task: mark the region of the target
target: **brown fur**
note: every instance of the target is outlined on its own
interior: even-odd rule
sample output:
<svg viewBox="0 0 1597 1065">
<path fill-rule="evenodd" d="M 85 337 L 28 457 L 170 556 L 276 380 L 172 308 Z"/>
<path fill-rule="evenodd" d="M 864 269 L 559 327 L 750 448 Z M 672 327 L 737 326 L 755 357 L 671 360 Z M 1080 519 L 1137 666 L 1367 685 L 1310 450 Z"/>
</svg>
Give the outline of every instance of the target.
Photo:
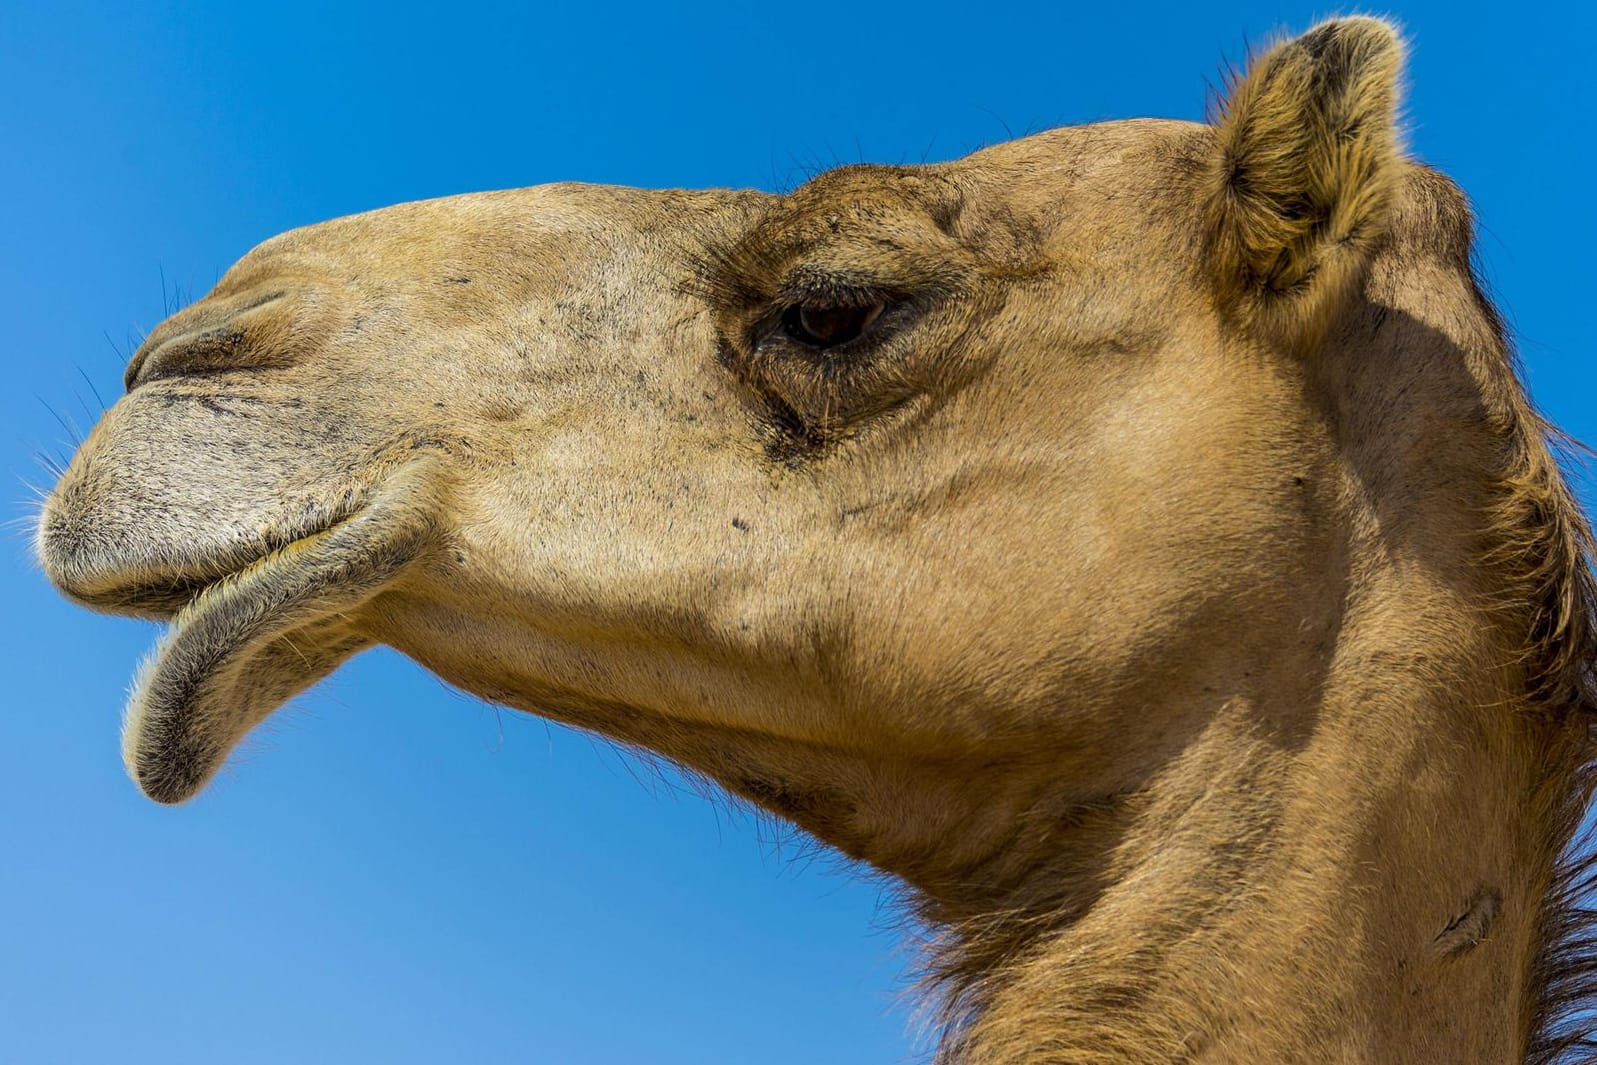
<svg viewBox="0 0 1597 1065">
<path fill-rule="evenodd" d="M 1395 122 L 1402 45 L 1389 26 L 1375 19 L 1351 19 L 1328 24 L 1269 49 L 1235 86 L 1216 121 L 1220 144 L 1210 179 L 1209 228 L 1216 282 L 1222 303 L 1266 329 L 1280 330 L 1285 339 L 1313 342 L 1362 273 L 1370 250 L 1382 237 L 1401 170 Z"/>
<path fill-rule="evenodd" d="M 404 205 L 283 235 L 246 256 L 207 298 L 155 331 L 129 366 L 130 391 L 88 439 L 42 515 L 39 550 L 52 580 L 89 606 L 174 619 L 132 698 L 124 743 L 130 771 L 150 796 L 171 803 L 195 794 L 254 723 L 366 645 L 389 643 L 467 690 L 674 759 L 900 881 L 929 935 L 927 978 L 947 1063 L 1552 1062 L 1584 1051 L 1597 952 L 1586 907 L 1593 864 L 1569 843 L 1592 791 L 1597 647 L 1590 535 L 1471 268 L 1469 208 L 1448 180 L 1400 156 L 1395 120 L 1401 44 L 1383 22 L 1330 22 L 1263 54 L 1209 126 L 1137 121 L 1052 131 L 933 167 L 844 167 L 784 196 L 554 186 Z M 852 320 L 865 332 L 828 348 L 806 324 Z"/>
</svg>

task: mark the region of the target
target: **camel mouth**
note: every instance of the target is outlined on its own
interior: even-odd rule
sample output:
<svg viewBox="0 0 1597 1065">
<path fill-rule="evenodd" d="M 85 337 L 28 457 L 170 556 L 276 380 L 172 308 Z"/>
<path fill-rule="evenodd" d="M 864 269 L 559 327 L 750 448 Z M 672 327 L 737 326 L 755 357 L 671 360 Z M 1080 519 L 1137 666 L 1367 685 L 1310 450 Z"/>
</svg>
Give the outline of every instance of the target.
<svg viewBox="0 0 1597 1065">
<path fill-rule="evenodd" d="M 180 569 L 166 576 L 134 580 L 102 594 L 102 610 L 112 601 L 120 608 L 118 612 L 132 613 L 177 625 L 203 597 L 222 584 L 259 568 L 288 563 L 298 546 L 330 532 L 353 519 L 360 513 L 361 505 L 354 504 L 332 515 L 323 523 L 264 538 L 260 544 L 243 546 L 213 559 L 195 561 L 187 570 Z"/>
<path fill-rule="evenodd" d="M 336 669 L 346 658 L 372 643 L 350 616 L 390 584 L 423 554 L 434 538 L 435 507 L 429 505 L 430 485 L 409 469 L 389 479 L 366 507 L 314 533 L 294 540 L 201 587 L 172 617 L 170 626 L 136 676 L 124 721 L 123 752 L 128 771 L 148 797 L 164 803 L 180 802 L 199 792 L 246 733 L 290 698 Z M 174 586 L 162 593 L 176 598 L 189 589 Z"/>
<path fill-rule="evenodd" d="M 269 551 L 251 554 L 236 561 L 203 563 L 197 561 L 152 567 L 149 563 L 123 567 L 116 560 L 86 557 L 89 553 L 73 546 L 59 546 L 42 536 L 39 552 L 44 569 L 58 591 L 73 602 L 102 613 L 169 622 L 212 585 L 264 557 Z"/>
<path fill-rule="evenodd" d="M 216 584 L 353 518 L 365 505 L 365 493 L 346 492 L 330 506 L 309 508 L 299 520 L 202 553 L 187 554 L 143 548 L 137 543 L 118 542 L 107 548 L 104 534 L 90 534 L 82 517 L 48 511 L 38 531 L 37 553 L 49 578 L 59 591 L 74 602 L 100 612 L 170 622 Z"/>
<path fill-rule="evenodd" d="M 291 565 L 296 548 L 331 532 L 358 514 L 358 508 L 348 516 L 339 518 L 322 527 L 299 533 L 260 553 L 251 554 L 240 552 L 241 562 L 230 559 L 195 566 L 201 572 L 215 572 L 214 576 L 175 574 L 166 578 L 128 583 L 112 594 L 127 610 L 169 623 L 169 636 L 206 608 L 203 600 L 229 582 L 246 580 L 252 573 L 279 565 Z"/>
<path fill-rule="evenodd" d="M 67 592 L 73 600 L 103 612 L 171 623 L 210 588 L 238 572 L 267 558 L 269 553 L 237 568 L 228 568 L 215 577 L 180 575 L 154 579 L 141 579 L 90 593 Z"/>
</svg>

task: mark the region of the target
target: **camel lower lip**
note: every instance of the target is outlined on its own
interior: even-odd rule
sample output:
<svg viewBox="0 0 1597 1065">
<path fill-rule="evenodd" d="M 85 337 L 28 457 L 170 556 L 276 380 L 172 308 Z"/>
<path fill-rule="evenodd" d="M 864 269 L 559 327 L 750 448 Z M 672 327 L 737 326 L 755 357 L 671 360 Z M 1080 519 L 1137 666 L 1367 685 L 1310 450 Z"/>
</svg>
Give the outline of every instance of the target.
<svg viewBox="0 0 1597 1065">
<path fill-rule="evenodd" d="M 180 802 L 200 789 L 246 732 L 289 698 L 333 670 L 345 658 L 366 643 L 346 617 L 383 588 L 419 556 L 432 534 L 431 508 L 422 503 L 426 488 L 417 475 L 395 477 L 369 506 L 335 525 L 290 543 L 200 590 L 178 613 L 135 681 L 124 727 L 124 760 L 144 793 L 161 802 Z"/>
</svg>

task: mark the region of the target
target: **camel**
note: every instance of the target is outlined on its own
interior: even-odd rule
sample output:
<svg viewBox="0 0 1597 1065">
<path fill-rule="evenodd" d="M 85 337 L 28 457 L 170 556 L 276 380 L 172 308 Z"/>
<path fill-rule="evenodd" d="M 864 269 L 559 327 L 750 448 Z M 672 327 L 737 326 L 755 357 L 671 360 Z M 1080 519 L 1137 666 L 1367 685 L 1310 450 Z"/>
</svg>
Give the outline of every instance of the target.
<svg viewBox="0 0 1597 1065">
<path fill-rule="evenodd" d="M 249 729 L 364 647 L 390 645 L 463 690 L 669 758 L 898 882 L 927 932 L 926 991 L 942 1020 L 938 1060 L 951 1063 L 1555 1062 L 1584 1049 L 1595 958 L 1578 825 L 1591 791 L 1597 650 L 1590 532 L 1557 464 L 1559 442 L 1520 386 L 1500 320 L 1471 273 L 1471 211 L 1450 180 L 1403 155 L 1395 115 L 1404 46 L 1387 23 L 1350 17 L 1276 43 L 1230 81 L 1210 123 L 1136 120 L 1050 130 L 934 166 L 842 166 L 786 194 L 554 185 L 409 203 L 288 232 L 253 249 L 202 299 L 155 328 L 127 366 L 127 392 L 86 439 L 43 510 L 36 540 L 46 574 L 69 598 L 101 611 L 168 619 L 171 627 L 139 674 L 125 719 L 124 758 L 144 794 L 172 804 L 198 793 Z"/>
</svg>

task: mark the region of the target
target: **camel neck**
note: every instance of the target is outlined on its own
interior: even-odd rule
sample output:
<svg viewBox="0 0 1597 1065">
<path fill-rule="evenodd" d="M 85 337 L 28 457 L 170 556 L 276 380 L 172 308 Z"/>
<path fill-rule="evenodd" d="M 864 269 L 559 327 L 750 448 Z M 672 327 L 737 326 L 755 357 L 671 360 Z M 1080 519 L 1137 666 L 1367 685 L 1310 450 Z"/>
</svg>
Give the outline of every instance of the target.
<svg viewBox="0 0 1597 1065">
<path fill-rule="evenodd" d="M 1060 877 L 1054 919 L 1036 901 L 1009 920 L 963 922 L 968 934 L 949 951 L 956 1005 L 968 1022 L 948 1058 L 963 1065 L 1005 1062 L 1522 1062 L 1527 1035 L 1529 975 L 1536 925 L 1553 855 L 1522 813 L 1537 806 L 1523 756 L 1503 712 L 1473 714 L 1447 699 L 1418 694 L 1397 702 L 1363 682 L 1320 707 L 1312 730 L 1295 745 L 1260 731 L 1253 708 L 1231 704 L 1195 744 L 1101 820 L 1100 842 L 1111 844 L 1098 861 L 1077 855 L 1036 869 Z"/>
</svg>

